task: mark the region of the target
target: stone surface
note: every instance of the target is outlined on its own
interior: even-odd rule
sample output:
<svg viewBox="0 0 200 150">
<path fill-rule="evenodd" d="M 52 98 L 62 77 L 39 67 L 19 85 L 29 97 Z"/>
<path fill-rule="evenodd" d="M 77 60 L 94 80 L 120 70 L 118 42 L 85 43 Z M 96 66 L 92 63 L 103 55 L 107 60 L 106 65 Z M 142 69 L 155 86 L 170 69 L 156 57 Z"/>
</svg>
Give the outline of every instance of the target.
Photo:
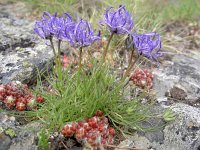
<svg viewBox="0 0 200 150">
<path fill-rule="evenodd" d="M 128 150 L 134 147 L 134 142 L 131 140 L 127 139 L 123 141 L 116 147 L 119 147 L 114 149 L 117 150 L 121 150 L 122 147 L 124 150 Z"/>
<path fill-rule="evenodd" d="M 37 138 L 37 134 L 41 127 L 41 124 L 40 124 L 36 122 L 26 124 L 21 126 L 17 120 L 13 116 L 9 116 L 5 113 L 1 112 L 0 115 L 0 150 L 36 150 L 37 148 L 36 140 Z"/>
<path fill-rule="evenodd" d="M 159 149 L 168 150 L 199 150 L 200 148 L 200 109 L 189 106 L 186 104 L 177 103 L 170 107 L 175 112 L 177 116 L 176 120 L 169 124 L 162 130 L 163 134 L 163 138 L 159 138 L 155 137 L 157 136 L 156 134 L 152 134 L 151 136 L 142 135 L 139 133 L 135 133 L 134 136 L 131 136 L 128 138 L 129 142 L 123 142 L 126 143 L 131 143 L 131 141 L 135 144 L 131 144 L 138 148 L 145 149 L 161 150 Z M 121 144 L 121 147 L 125 147 L 129 145 L 126 144 Z"/>
<path fill-rule="evenodd" d="M 188 104 L 198 107 L 200 107 L 199 102 L 200 104 L 200 64 L 200 59 L 197 57 L 190 57 L 183 55 L 179 54 L 172 57 L 171 61 L 164 61 L 162 67 L 161 65 L 158 69 L 154 70 L 154 77 L 155 75 L 154 82 L 154 89 L 156 92 L 157 98 L 159 98 L 167 96 L 172 98 L 176 101 L 181 101 Z"/>
<path fill-rule="evenodd" d="M 24 3 L 5 4 L 0 2 L 0 60 L 1 61 L 0 68 L 0 84 L 9 82 L 13 80 L 17 80 L 21 81 L 25 83 L 31 82 L 36 79 L 37 69 L 40 71 L 44 71 L 46 69 L 45 66 L 46 64 L 51 62 L 53 55 L 51 49 L 45 43 L 45 41 L 41 40 L 33 31 L 34 21 L 29 20 L 25 15 L 30 13 L 28 8 L 25 7 Z"/>
<path fill-rule="evenodd" d="M 34 21 L 27 17 L 30 15 L 30 9 L 25 6 L 24 3 L 11 3 L 0 1 L 0 63 L 0 84 L 9 82 L 13 80 L 17 80 L 21 81 L 25 83 L 30 83 L 35 80 L 37 75 L 37 71 L 44 71 L 51 67 L 46 67 L 47 64 L 52 65 L 52 61 L 53 55 L 50 47 L 45 44 L 45 41 L 41 40 L 33 31 Z M 33 150 L 37 149 L 36 143 L 37 133 L 40 128 L 38 124 L 30 123 L 26 125 L 21 126 L 14 116 L 8 116 L 5 112 L 0 112 L 0 150 Z"/>
<path fill-rule="evenodd" d="M 11 141 L 10 137 L 4 134 L 5 133 L 0 133 L 0 149 L 2 150 L 6 150 L 10 147 Z"/>
<path fill-rule="evenodd" d="M 162 128 L 153 132 L 137 132 L 132 136 L 130 137 L 119 146 L 124 147 L 130 147 L 128 143 L 132 143 L 132 145 L 140 149 L 165 150 L 200 150 L 200 86 L 200 53 L 196 51 L 191 53 L 189 53 L 188 56 L 179 54 L 171 56 L 168 60 L 164 60 L 161 66 L 154 70 L 154 85 L 153 89 L 156 94 L 158 104 L 156 109 L 152 111 L 158 113 L 161 111 L 169 107 L 173 110 L 177 117 L 174 121 Z M 142 124 L 147 127 L 158 126 L 162 127 L 163 123 L 161 120 L 161 122 L 157 119 L 151 119 L 149 124 Z"/>
<path fill-rule="evenodd" d="M 8 150 L 37 150 L 37 134 L 39 131 L 41 127 L 42 126 L 38 123 L 29 123 L 29 124 L 22 126 L 19 127 L 16 132 L 16 137 L 12 139 L 12 144 L 10 146 Z"/>
</svg>

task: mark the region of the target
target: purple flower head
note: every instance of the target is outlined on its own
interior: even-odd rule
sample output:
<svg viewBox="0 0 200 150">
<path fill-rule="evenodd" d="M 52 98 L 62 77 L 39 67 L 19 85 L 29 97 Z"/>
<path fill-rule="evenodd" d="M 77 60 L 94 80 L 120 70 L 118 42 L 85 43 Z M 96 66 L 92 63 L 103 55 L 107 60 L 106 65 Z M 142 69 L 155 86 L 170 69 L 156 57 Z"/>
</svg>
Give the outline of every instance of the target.
<svg viewBox="0 0 200 150">
<path fill-rule="evenodd" d="M 51 21 L 50 30 L 51 34 L 55 36 L 56 38 L 57 36 L 57 39 L 61 40 L 63 39 L 65 35 L 64 36 L 66 26 L 68 25 L 66 24 L 73 23 L 72 17 L 69 14 L 65 13 L 64 13 L 62 17 L 58 17 L 56 12 L 55 15 L 52 17 Z"/>
<path fill-rule="evenodd" d="M 130 32 L 132 29 L 134 25 L 133 19 L 132 18 L 128 11 L 127 11 L 125 6 L 124 5 L 120 5 L 118 9 L 114 11 L 111 11 L 113 7 L 110 8 L 106 10 L 106 14 L 103 16 L 105 17 L 103 23 L 104 24 L 106 24 L 109 29 L 112 33 L 121 34 L 123 34 L 130 33 Z"/>
<path fill-rule="evenodd" d="M 51 37 L 51 36 L 55 36 L 57 39 L 62 40 L 64 38 L 65 40 L 65 31 L 66 25 L 73 22 L 72 18 L 69 14 L 65 13 L 64 13 L 62 17 L 58 17 L 57 13 L 56 13 L 53 15 L 47 12 L 44 12 L 42 17 L 41 21 L 37 21 L 35 24 L 34 31 L 41 37 L 45 39 L 47 39 Z"/>
<path fill-rule="evenodd" d="M 62 31 L 62 35 L 63 39 L 69 41 L 72 45 L 73 41 L 72 43 L 74 37 L 74 33 L 76 25 L 76 23 L 72 21 L 73 22 L 70 22 L 66 23 Z"/>
<path fill-rule="evenodd" d="M 81 19 L 75 26 L 73 29 L 73 24 L 70 24 L 71 26 L 72 27 L 68 26 L 69 29 L 70 27 L 70 31 L 67 36 L 70 36 L 70 41 L 71 45 L 76 46 L 82 47 L 91 45 L 94 41 L 99 40 L 100 40 L 100 32 L 96 35 L 94 35 L 94 31 L 92 30 L 91 25 L 87 22 L 89 21 L 85 21 Z M 73 32 L 73 33 L 71 32 L 72 30 Z M 67 30 L 66 31 L 67 33 Z"/>
<path fill-rule="evenodd" d="M 133 36 L 132 34 L 134 46 L 137 50 L 139 54 L 143 54 L 145 56 L 149 59 L 158 61 L 157 58 L 162 56 L 161 52 L 160 54 L 161 46 L 161 42 L 160 35 L 156 33 L 152 32 L 149 33 L 141 34 L 134 33 Z"/>
<path fill-rule="evenodd" d="M 41 21 L 36 21 L 34 28 L 34 30 L 40 37 L 45 39 L 49 39 L 51 35 L 50 26 L 52 17 L 48 12 L 44 12 Z"/>
</svg>

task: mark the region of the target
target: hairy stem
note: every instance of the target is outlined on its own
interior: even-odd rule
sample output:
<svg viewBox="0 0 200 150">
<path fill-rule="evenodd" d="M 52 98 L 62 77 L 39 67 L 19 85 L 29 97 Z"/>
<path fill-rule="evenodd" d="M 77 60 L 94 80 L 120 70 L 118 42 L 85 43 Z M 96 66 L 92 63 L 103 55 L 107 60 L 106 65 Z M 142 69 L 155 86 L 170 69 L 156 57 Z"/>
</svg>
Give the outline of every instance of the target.
<svg viewBox="0 0 200 150">
<path fill-rule="evenodd" d="M 61 58 L 61 42 L 63 41 L 59 40 L 58 43 L 58 51 L 57 62 L 57 66 L 56 66 L 58 70 L 57 69 L 58 73 L 57 71 L 58 75 L 58 78 L 62 81 L 63 80 L 62 77 L 63 77 L 62 74 L 63 76 L 62 71 Z"/>
<path fill-rule="evenodd" d="M 80 47 L 79 52 L 79 70 L 81 68 L 82 58 L 82 47 Z"/>
<path fill-rule="evenodd" d="M 133 58 L 134 50 L 135 49 L 132 49 L 131 54 L 129 61 L 129 67 L 131 63 Z"/>
<path fill-rule="evenodd" d="M 58 65 L 61 65 L 61 58 L 60 60 L 61 54 L 61 40 L 59 40 L 58 43 L 58 56 L 57 57 L 58 61 Z"/>
<path fill-rule="evenodd" d="M 140 58 L 140 54 L 132 63 L 130 63 L 124 75 L 124 78 L 126 78 L 129 74 L 132 69 L 136 63 Z"/>
<path fill-rule="evenodd" d="M 132 49 L 131 54 L 128 64 L 127 70 L 129 70 L 129 68 L 130 68 L 132 64 L 131 64 L 133 59 L 134 49 L 133 51 Z M 126 76 L 125 75 L 125 77 L 126 77 Z"/>
<path fill-rule="evenodd" d="M 55 62 L 56 60 L 56 53 L 53 41 L 53 37 L 51 35 L 50 40 L 51 46 L 53 50 L 54 58 Z"/>
<path fill-rule="evenodd" d="M 110 43 L 113 37 L 114 33 L 112 33 L 109 38 L 107 45 L 103 53 L 102 63 L 106 61 L 105 60 L 108 50 Z"/>
</svg>

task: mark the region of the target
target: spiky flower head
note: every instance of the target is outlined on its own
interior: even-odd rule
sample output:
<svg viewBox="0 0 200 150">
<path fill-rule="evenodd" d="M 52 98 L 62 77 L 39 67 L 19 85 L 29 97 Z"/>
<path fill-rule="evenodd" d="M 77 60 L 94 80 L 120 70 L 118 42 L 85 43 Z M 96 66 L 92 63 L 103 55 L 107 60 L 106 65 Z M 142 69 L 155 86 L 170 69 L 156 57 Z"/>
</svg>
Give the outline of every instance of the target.
<svg viewBox="0 0 200 150">
<path fill-rule="evenodd" d="M 58 13 L 55 13 L 51 20 L 50 31 L 52 35 L 53 35 L 59 39 L 59 40 L 66 39 L 65 35 L 65 31 L 68 26 L 68 24 L 74 23 L 71 16 L 67 13 L 65 13 L 60 17 L 56 14 Z M 69 30 L 68 31 L 69 33 Z"/>
<path fill-rule="evenodd" d="M 66 40 L 71 43 L 72 46 L 74 42 L 72 42 L 74 38 L 74 33 L 76 25 L 76 23 L 72 21 L 73 22 L 69 22 L 65 23 L 65 26 L 63 30 L 62 31 L 62 36 L 64 40 Z"/>
<path fill-rule="evenodd" d="M 77 22 L 79 23 L 76 23 L 76 25 L 74 29 L 74 31 L 70 38 L 71 38 L 71 42 L 70 40 L 71 45 L 75 46 L 76 47 L 83 47 L 91 45 L 94 41 L 102 39 L 100 37 L 100 33 L 99 31 L 97 35 L 95 35 L 93 30 L 89 22 L 87 21 L 85 21 L 81 19 L 81 20 Z"/>
<path fill-rule="evenodd" d="M 34 31 L 41 37 L 45 39 L 48 39 L 53 36 L 60 40 L 65 39 L 69 40 L 65 37 L 65 31 L 69 23 L 73 23 L 72 17 L 69 14 L 65 13 L 60 17 L 55 12 L 54 16 L 47 12 L 44 12 L 41 20 L 36 22 L 35 24 Z M 69 32 L 69 29 L 68 30 Z"/>
<path fill-rule="evenodd" d="M 134 23 L 132 17 L 126 9 L 127 8 L 123 5 L 120 5 L 118 9 L 113 11 L 113 7 L 110 7 L 110 8 L 106 10 L 106 12 L 104 16 L 104 19 L 103 24 L 107 25 L 107 26 L 111 33 L 122 34 L 130 33 L 134 25 Z"/>
<path fill-rule="evenodd" d="M 150 33 L 140 34 L 135 33 L 132 35 L 134 46 L 134 47 L 138 52 L 138 53 L 143 55 L 149 59 L 152 60 L 156 60 L 157 62 L 157 58 L 161 57 L 163 55 L 160 53 L 161 47 L 161 42 L 160 35 L 154 32 L 148 32 Z"/>
<path fill-rule="evenodd" d="M 48 39 L 51 37 L 51 33 L 50 28 L 52 16 L 48 12 L 44 12 L 41 20 L 40 21 L 36 21 L 34 28 L 34 30 L 41 38 Z"/>
</svg>

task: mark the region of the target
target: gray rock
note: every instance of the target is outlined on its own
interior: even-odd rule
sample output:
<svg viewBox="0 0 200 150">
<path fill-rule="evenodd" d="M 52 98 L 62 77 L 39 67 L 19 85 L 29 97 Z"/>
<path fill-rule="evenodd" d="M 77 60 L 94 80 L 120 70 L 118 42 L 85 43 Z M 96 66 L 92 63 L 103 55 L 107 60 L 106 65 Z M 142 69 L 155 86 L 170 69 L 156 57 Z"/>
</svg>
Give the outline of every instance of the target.
<svg viewBox="0 0 200 150">
<path fill-rule="evenodd" d="M 35 136 L 31 135 L 27 135 L 29 136 L 26 136 L 26 138 L 22 138 L 21 141 L 19 141 L 15 143 L 14 143 L 11 145 L 10 146 L 8 150 L 37 150 L 37 146 L 35 142 Z"/>
<path fill-rule="evenodd" d="M 123 141 L 117 146 L 119 147 L 114 149 L 117 150 L 122 150 L 119 148 L 124 148 L 122 149 L 127 148 L 127 150 L 134 147 L 134 142 L 131 140 L 127 139 Z"/>
<path fill-rule="evenodd" d="M 37 123 L 30 123 L 24 126 L 19 127 L 17 130 L 17 137 L 16 137 L 12 140 L 12 144 L 10 145 L 9 150 L 37 150 L 37 144 L 36 140 L 37 138 L 37 134 L 41 128 L 41 124 Z"/>
<path fill-rule="evenodd" d="M 32 122 L 22 126 L 19 126 L 19 124 L 13 116 L 9 116 L 5 113 L 1 112 L 0 115 L 0 150 L 36 150 L 37 148 L 37 144 L 36 140 L 37 138 L 37 134 L 41 128 L 42 127 L 40 123 L 36 122 Z"/>
<path fill-rule="evenodd" d="M 154 82 L 154 90 L 155 90 L 157 94 L 157 98 L 164 97 L 165 97 L 167 91 L 170 95 L 174 100 L 185 100 L 185 102 L 192 105 L 191 103 L 196 103 L 196 101 L 199 101 L 200 97 L 200 64 L 200 60 L 199 58 L 184 56 L 186 55 L 179 55 L 181 54 L 173 56 L 171 61 L 164 61 L 162 66 L 154 71 L 154 77 L 155 75 Z"/>
<path fill-rule="evenodd" d="M 31 82 L 36 79 L 38 71 L 42 72 L 49 69 L 52 64 L 53 53 L 50 47 L 45 44 L 45 41 L 41 40 L 33 31 L 34 22 L 22 17 L 24 15 L 28 13 L 24 12 L 29 10 L 23 8 L 26 8 L 23 3 L 9 4 L 0 4 L 0 44 L 0 62 L 1 60 L 0 69 L 0 84 L 9 82 L 13 80 L 18 80 L 27 83 Z M 21 12 L 22 9 L 23 14 L 19 14 L 18 12 Z M 49 67 L 44 67 L 48 64 L 49 62 Z M 15 9 L 17 13 L 13 13 Z"/>
<path fill-rule="evenodd" d="M 10 140 L 9 136 L 5 135 L 4 133 L 0 133 L 0 150 L 7 150 L 9 147 L 11 143 L 11 138 Z"/>
<path fill-rule="evenodd" d="M 134 136 L 131 136 L 128 138 L 129 142 L 127 143 L 132 143 L 129 141 L 132 141 L 134 146 L 138 148 L 150 149 L 161 150 L 159 149 L 168 150 L 199 150 L 200 146 L 200 110 L 191 106 L 189 106 L 185 104 L 178 103 L 174 105 L 170 108 L 177 114 L 177 117 L 175 121 L 169 124 L 162 130 L 163 134 L 163 138 L 154 138 L 158 135 L 156 134 L 152 134 L 151 136 L 143 135 L 139 134 L 141 133 L 135 133 Z M 125 147 L 129 145 L 123 144 L 125 145 L 121 145 L 121 147 Z M 156 139 L 158 140 L 153 140 Z"/>
<path fill-rule="evenodd" d="M 16 121 L 14 117 L 12 117 L 14 116 L 10 117 L 4 112 L 0 112 L 0 128 L 4 129 L 11 128 L 15 127 L 16 123 Z"/>
</svg>

